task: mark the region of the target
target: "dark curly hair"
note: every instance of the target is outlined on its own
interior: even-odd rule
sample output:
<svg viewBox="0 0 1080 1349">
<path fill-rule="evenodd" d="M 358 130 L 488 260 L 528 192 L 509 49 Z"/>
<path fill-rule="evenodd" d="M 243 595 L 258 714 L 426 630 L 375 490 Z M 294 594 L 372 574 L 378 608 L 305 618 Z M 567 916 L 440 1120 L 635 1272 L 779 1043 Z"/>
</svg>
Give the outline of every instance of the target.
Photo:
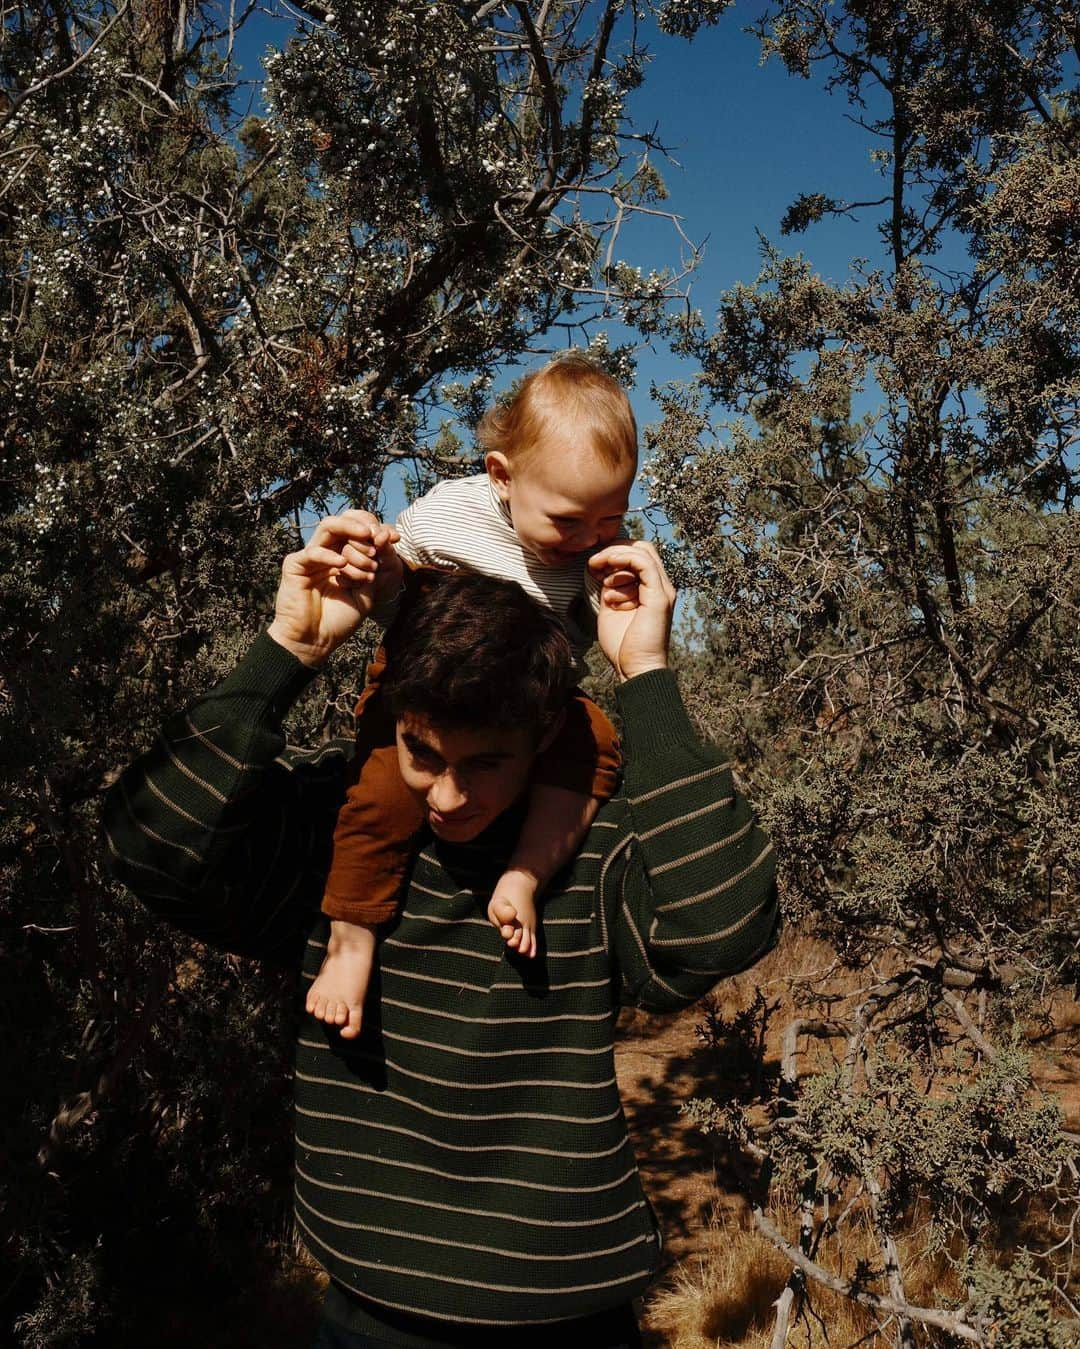
<svg viewBox="0 0 1080 1349">
<path fill-rule="evenodd" d="M 410 586 L 402 609 L 387 638 L 388 665 L 382 681 L 383 698 L 395 719 L 407 713 L 426 717 L 433 725 L 445 727 L 533 728 L 538 738 L 563 705 L 575 681 L 572 652 L 565 631 L 552 613 L 539 606 L 514 582 L 473 574 L 457 573 L 426 577 L 420 585 Z"/>
</svg>

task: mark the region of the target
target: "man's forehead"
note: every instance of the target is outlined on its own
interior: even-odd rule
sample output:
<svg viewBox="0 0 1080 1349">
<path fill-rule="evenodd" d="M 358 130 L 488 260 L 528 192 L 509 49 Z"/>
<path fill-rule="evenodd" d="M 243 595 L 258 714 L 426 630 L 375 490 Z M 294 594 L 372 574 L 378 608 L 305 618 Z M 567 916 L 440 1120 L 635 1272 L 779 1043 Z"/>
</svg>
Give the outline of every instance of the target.
<svg viewBox="0 0 1080 1349">
<path fill-rule="evenodd" d="M 519 728 L 484 726 L 441 726 L 423 715 L 405 712 L 398 719 L 398 728 L 404 738 L 428 746 L 447 758 L 458 759 L 483 755 L 496 755 L 500 757 L 511 757 L 529 748 L 531 737 Z"/>
</svg>

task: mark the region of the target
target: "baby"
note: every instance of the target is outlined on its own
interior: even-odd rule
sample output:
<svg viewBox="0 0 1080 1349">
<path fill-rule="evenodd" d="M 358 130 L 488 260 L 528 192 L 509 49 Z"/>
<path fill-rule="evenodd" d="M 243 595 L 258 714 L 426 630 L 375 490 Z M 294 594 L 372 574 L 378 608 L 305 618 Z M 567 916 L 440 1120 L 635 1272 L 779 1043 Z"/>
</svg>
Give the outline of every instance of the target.
<svg viewBox="0 0 1080 1349">
<path fill-rule="evenodd" d="M 421 569 L 464 570 L 512 580 L 561 618 L 584 674 L 584 653 L 594 639 L 599 587 L 586 566 L 589 555 L 618 538 L 637 464 L 637 431 L 624 390 L 588 358 L 576 354 L 558 358 L 526 378 L 510 404 L 489 409 L 478 430 L 487 472 L 442 483 L 402 512 L 392 533 L 371 516 L 373 548 L 377 560 L 376 615 L 385 623 L 401 599 L 404 561 L 409 585 L 423 584 Z M 379 925 L 392 916 L 425 814 L 404 783 L 397 762 L 394 725 L 379 697 L 378 679 L 386 660 L 377 658 L 357 710 L 357 753 L 352 784 L 339 816 L 322 910 L 331 919 L 327 955 L 306 999 L 307 1011 L 352 1038 L 359 1034 Z M 537 950 L 537 896 L 555 873 L 573 857 L 601 802 L 614 791 L 619 763 L 617 737 L 608 719 L 578 690 L 562 716 L 547 732 L 534 766 L 525 821 L 515 850 L 493 893 L 486 913 L 511 948 L 528 958 Z M 429 821 L 434 832 L 449 842 L 471 839 L 467 797 L 449 818 Z"/>
</svg>

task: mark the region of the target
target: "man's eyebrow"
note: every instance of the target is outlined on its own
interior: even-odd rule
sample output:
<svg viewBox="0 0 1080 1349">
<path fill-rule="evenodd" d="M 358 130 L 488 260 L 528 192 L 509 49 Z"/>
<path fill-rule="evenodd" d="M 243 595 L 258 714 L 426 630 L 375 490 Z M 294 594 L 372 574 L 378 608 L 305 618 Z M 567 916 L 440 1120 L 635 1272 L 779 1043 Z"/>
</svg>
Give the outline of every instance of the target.
<svg viewBox="0 0 1080 1349">
<path fill-rule="evenodd" d="M 467 757 L 466 762 L 472 762 L 477 760 L 492 759 L 505 760 L 513 757 L 512 751 L 506 750 L 492 749 L 479 752 Z"/>
</svg>

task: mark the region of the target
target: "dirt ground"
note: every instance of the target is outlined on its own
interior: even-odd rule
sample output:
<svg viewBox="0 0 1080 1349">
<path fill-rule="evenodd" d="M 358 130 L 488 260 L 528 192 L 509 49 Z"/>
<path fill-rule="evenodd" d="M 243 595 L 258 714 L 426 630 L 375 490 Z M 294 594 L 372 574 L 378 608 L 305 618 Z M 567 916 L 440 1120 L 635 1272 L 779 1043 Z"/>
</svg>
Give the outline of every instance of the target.
<svg viewBox="0 0 1080 1349">
<path fill-rule="evenodd" d="M 668 1265 L 698 1252 L 702 1231 L 717 1217 L 717 1208 L 745 1209 L 741 1200 L 724 1192 L 712 1142 L 680 1117 L 679 1105 L 695 1094 L 706 1094 L 713 1070 L 708 1053 L 693 1032 L 701 1014 L 692 1010 L 666 1021 L 656 1018 L 651 1025 L 642 1021 L 619 1042 L 616 1051 L 616 1070 L 625 1111 L 647 1193 L 663 1230 L 665 1259 Z"/>
</svg>

